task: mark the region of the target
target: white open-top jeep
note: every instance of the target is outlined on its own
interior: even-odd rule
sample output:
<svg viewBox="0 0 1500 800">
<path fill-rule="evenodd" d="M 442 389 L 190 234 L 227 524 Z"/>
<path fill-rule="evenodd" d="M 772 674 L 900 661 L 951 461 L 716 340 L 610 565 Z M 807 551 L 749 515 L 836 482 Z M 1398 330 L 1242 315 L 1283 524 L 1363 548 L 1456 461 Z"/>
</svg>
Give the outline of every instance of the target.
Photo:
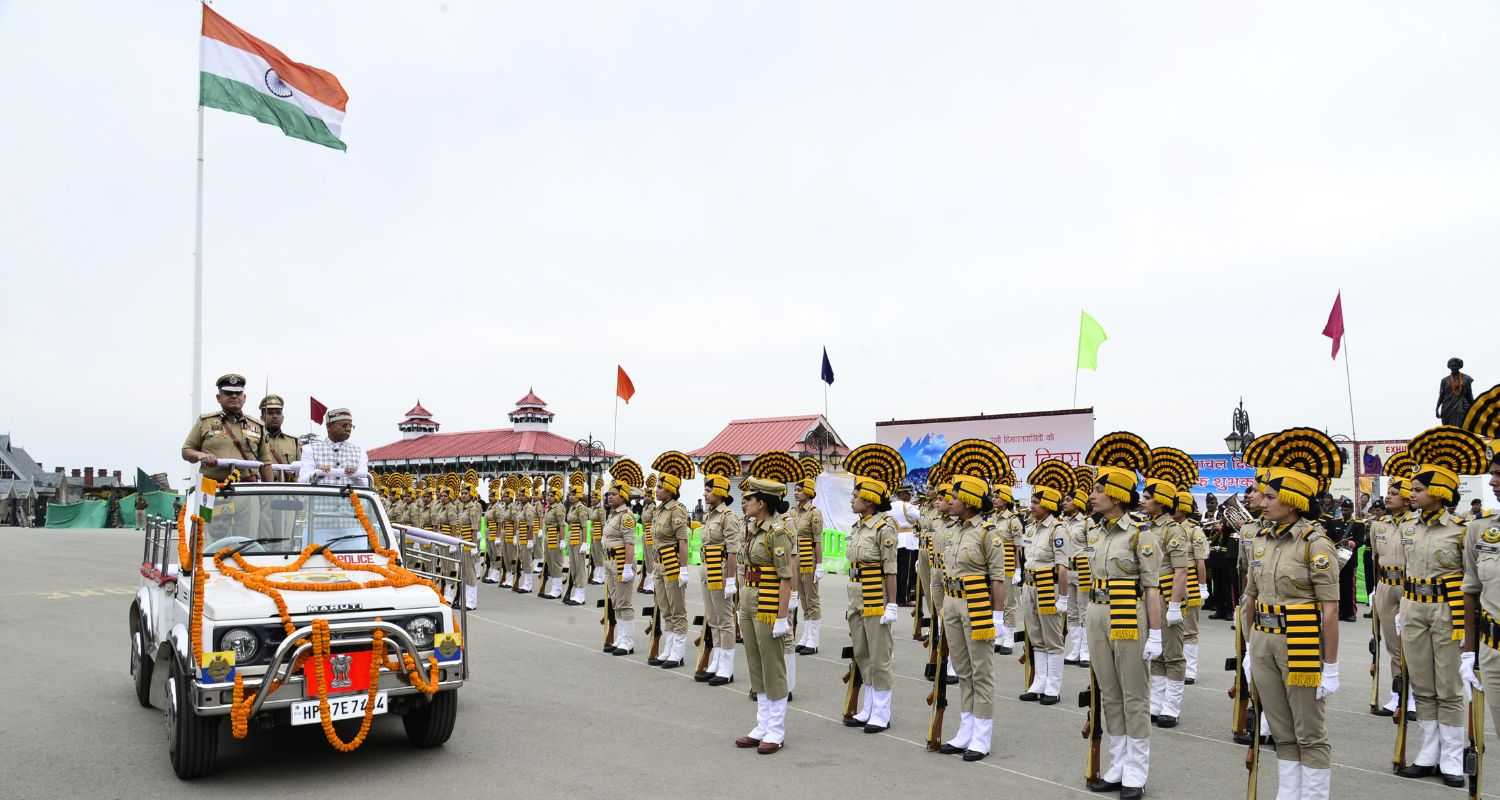
<svg viewBox="0 0 1500 800">
<path fill-rule="evenodd" d="M 399 714 L 411 743 L 422 748 L 441 745 L 451 736 L 457 713 L 457 690 L 468 676 L 468 656 L 463 644 L 464 610 L 449 601 L 473 578 L 461 539 L 390 524 L 378 494 L 370 489 L 267 482 L 221 485 L 199 478 L 177 520 L 148 520 L 139 588 L 129 609 L 130 667 L 140 704 L 165 708 L 170 758 L 176 774 L 185 780 L 209 773 L 215 762 L 220 720 L 229 716 L 234 738 L 277 725 L 321 724 L 330 743 L 346 752 L 361 744 L 376 714 Z M 333 720 L 360 720 L 358 732 L 339 735 Z"/>
</svg>

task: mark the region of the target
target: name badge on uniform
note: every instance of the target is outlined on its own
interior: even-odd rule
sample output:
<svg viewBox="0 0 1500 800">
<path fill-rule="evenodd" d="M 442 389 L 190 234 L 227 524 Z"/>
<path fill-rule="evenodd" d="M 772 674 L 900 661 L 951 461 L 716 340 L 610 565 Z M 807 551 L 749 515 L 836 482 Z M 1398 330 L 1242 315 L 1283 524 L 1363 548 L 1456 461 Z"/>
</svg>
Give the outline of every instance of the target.
<svg viewBox="0 0 1500 800">
<path fill-rule="evenodd" d="M 1476 551 L 1483 553 L 1500 553 L 1500 545 L 1482 544 L 1476 543 Z"/>
</svg>

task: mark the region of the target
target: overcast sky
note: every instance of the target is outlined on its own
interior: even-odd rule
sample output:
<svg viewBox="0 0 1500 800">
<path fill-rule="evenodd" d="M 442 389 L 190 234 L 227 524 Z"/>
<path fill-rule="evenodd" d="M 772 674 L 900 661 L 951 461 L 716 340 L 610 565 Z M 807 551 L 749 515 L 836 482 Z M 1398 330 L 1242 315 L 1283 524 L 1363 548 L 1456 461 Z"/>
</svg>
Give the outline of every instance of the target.
<svg viewBox="0 0 1500 800">
<path fill-rule="evenodd" d="M 1407 437 L 1429 426 L 1445 359 L 1463 355 L 1479 390 L 1498 380 L 1495 321 L 1500 202 L 1499 9 L 1489 2 L 1149 3 L 681 3 L 347 2 L 218 0 L 220 14 L 299 60 L 331 70 L 349 91 L 345 154 L 289 138 L 247 117 L 206 111 L 206 380 L 233 370 L 288 397 L 290 431 L 307 431 L 306 396 L 354 410 L 357 440 L 371 447 L 395 439 L 399 416 L 419 398 L 450 431 L 497 426 L 530 385 L 552 405 L 556 433 L 610 437 L 616 362 L 631 373 L 639 393 L 620 413 L 619 448 L 638 458 L 703 445 L 728 419 L 821 411 L 820 350 L 826 344 L 838 377 L 828 397 L 832 422 L 851 445 L 873 439 L 875 419 L 1055 409 L 1070 405 L 1078 311 L 1086 307 L 1109 332 L 1097 373 L 1082 373 L 1078 404 L 1097 408 L 1097 432 L 1123 428 L 1195 452 L 1218 450 L 1241 394 L 1258 433 L 1298 423 L 1350 432 L 1344 368 L 1320 333 L 1336 291 L 1344 290 L 1359 438 Z M 0 426 L 46 465 L 171 467 L 189 421 L 195 122 L 200 13 L 196 2 L 118 3 L 0 0 L 0 257 L 8 345 L 0 378 Z"/>
</svg>

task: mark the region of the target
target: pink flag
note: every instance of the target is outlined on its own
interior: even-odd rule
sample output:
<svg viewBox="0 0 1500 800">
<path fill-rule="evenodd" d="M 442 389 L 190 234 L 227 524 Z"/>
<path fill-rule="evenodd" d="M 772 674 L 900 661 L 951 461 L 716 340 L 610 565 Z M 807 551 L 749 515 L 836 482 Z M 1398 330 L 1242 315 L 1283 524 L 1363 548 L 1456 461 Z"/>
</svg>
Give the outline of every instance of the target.
<svg viewBox="0 0 1500 800">
<path fill-rule="evenodd" d="M 1341 302 L 1341 290 L 1337 295 L 1322 333 L 1332 340 L 1331 358 L 1336 359 L 1341 346 L 1341 342 L 1345 331 Z"/>
</svg>

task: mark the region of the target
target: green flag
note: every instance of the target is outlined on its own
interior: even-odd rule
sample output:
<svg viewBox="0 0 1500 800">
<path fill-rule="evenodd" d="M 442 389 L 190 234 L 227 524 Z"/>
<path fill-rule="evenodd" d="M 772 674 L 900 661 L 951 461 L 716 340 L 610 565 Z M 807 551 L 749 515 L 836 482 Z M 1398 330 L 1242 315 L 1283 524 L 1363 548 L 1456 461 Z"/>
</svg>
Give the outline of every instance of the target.
<svg viewBox="0 0 1500 800">
<path fill-rule="evenodd" d="M 160 486 L 146 473 L 138 467 L 136 479 L 136 492 L 156 491 L 160 491 Z"/>
<path fill-rule="evenodd" d="M 1080 329 L 1078 340 L 1077 368 L 1084 369 L 1097 370 L 1097 356 L 1100 345 L 1105 342 L 1108 338 L 1104 330 L 1096 320 L 1085 311 L 1081 311 Z"/>
</svg>

